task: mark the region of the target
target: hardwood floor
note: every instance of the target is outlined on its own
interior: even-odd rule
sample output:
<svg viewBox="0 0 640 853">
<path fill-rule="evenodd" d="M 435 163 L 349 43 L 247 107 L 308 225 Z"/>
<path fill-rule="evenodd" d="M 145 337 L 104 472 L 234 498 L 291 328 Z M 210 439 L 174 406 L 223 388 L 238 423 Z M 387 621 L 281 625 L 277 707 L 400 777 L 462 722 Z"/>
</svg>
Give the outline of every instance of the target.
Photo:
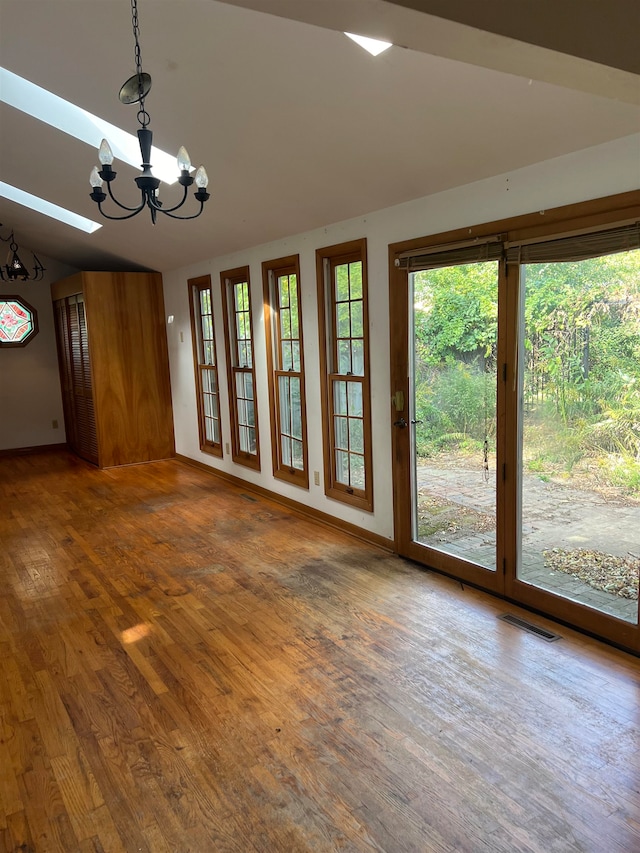
<svg viewBox="0 0 640 853">
<path fill-rule="evenodd" d="M 161 853 L 298 853 L 302 851 L 439 851 L 631 853 L 640 850 L 640 681 L 635 658 L 536 617 L 528 618 L 563 635 L 551 644 L 495 618 L 517 609 L 309 521 L 178 461 L 100 471 L 64 452 L 0 459 L 0 852 Z"/>
</svg>

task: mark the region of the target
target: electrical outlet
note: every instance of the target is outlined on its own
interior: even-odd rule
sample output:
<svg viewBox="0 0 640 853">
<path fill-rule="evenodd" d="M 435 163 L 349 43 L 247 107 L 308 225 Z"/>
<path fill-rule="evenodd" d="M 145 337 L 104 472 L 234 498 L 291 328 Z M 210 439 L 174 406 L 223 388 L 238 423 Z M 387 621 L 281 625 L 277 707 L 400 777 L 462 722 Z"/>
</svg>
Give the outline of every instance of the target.
<svg viewBox="0 0 640 853">
<path fill-rule="evenodd" d="M 320 484 L 320 478 L 319 471 L 314 471 L 314 484 L 317 486 L 321 485 Z"/>
<path fill-rule="evenodd" d="M 184 334 L 181 330 L 180 333 L 180 342 L 184 342 Z"/>
<path fill-rule="evenodd" d="M 57 419 L 53 419 L 52 422 L 52 427 L 53 429 L 57 429 L 59 428 L 59 424 Z"/>
<path fill-rule="evenodd" d="M 228 456 L 230 453 L 230 446 L 228 442 L 226 443 L 225 444 L 225 451 Z"/>
</svg>

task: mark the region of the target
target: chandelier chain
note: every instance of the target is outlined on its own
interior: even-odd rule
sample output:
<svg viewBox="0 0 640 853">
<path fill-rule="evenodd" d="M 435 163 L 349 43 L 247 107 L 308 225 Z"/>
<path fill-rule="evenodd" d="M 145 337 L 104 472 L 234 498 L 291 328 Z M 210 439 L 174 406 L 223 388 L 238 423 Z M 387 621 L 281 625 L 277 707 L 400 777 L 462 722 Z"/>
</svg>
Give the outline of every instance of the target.
<svg viewBox="0 0 640 853">
<path fill-rule="evenodd" d="M 145 100 L 142 72 L 141 50 L 139 40 L 140 33 L 137 4 L 137 0 L 131 0 L 132 18 L 132 26 L 135 44 L 134 49 L 134 57 L 136 68 L 136 76 L 138 83 L 138 92 L 140 108 L 137 114 L 138 121 L 142 127 L 147 127 L 150 121 L 150 117 L 145 108 L 144 100 Z"/>
</svg>

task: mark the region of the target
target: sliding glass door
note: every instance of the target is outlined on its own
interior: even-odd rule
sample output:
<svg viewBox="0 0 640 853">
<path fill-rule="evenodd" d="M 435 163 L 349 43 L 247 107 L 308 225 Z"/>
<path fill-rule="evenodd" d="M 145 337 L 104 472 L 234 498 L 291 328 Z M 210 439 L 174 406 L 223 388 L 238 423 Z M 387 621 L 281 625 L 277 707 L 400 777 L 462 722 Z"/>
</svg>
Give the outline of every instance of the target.
<svg viewBox="0 0 640 853">
<path fill-rule="evenodd" d="M 562 211 L 556 212 L 543 234 L 535 216 L 491 224 L 420 243 L 416 240 L 390 247 L 391 370 L 396 550 L 402 555 L 639 652 L 638 592 L 640 560 L 640 193 L 632 208 L 636 221 L 616 222 L 612 213 L 579 218 L 584 205 L 569 209 L 565 220 L 573 226 L 562 232 Z"/>
<path fill-rule="evenodd" d="M 517 576 L 522 582 L 632 624 L 638 624 L 638 576 L 640 564 L 640 250 L 571 261 L 520 265 L 522 350 L 520 378 L 521 396 L 521 519 Z"/>
</svg>

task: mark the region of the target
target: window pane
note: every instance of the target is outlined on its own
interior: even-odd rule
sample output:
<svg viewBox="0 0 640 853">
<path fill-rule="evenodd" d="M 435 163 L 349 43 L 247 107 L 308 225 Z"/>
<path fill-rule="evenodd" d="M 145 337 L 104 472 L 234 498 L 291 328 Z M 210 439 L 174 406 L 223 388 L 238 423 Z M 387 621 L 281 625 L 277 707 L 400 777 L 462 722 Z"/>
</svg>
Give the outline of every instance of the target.
<svg viewBox="0 0 640 853">
<path fill-rule="evenodd" d="M 289 378 L 281 376 L 278 381 L 279 391 L 280 413 L 280 432 L 290 434 L 290 421 L 291 415 L 289 391 Z"/>
<path fill-rule="evenodd" d="M 351 336 L 350 331 L 351 327 L 350 322 L 350 303 L 346 302 L 344 303 L 337 303 L 336 308 L 336 333 L 338 338 L 348 338 Z"/>
<path fill-rule="evenodd" d="M 359 338 L 363 337 L 363 306 L 362 301 L 351 302 L 351 336 L 355 338 Z"/>
<path fill-rule="evenodd" d="M 248 400 L 246 404 L 246 424 L 253 427 L 255 426 L 255 406 L 253 400 Z"/>
<path fill-rule="evenodd" d="M 364 489 L 365 485 L 364 459 L 361 455 L 350 454 L 350 485 L 355 488 Z"/>
<path fill-rule="evenodd" d="M 352 356 L 351 363 L 351 372 L 355 375 L 360 376 L 364 376 L 364 342 L 361 340 L 353 340 L 351 347 L 351 352 Z"/>
<path fill-rule="evenodd" d="M 242 313 L 238 313 L 236 316 L 236 335 L 239 341 L 244 341 L 249 337 L 246 331 L 246 314 Z"/>
<path fill-rule="evenodd" d="M 253 386 L 253 375 L 247 372 L 243 374 L 244 378 L 244 386 L 245 396 L 249 399 L 254 399 Z"/>
<path fill-rule="evenodd" d="M 343 264 L 335 267 L 336 287 L 336 294 L 335 298 L 337 302 L 345 302 L 349 300 L 349 264 Z"/>
<path fill-rule="evenodd" d="M 290 303 L 290 295 L 289 276 L 285 275 L 279 277 L 279 300 L 278 300 L 280 309 L 289 307 Z"/>
<path fill-rule="evenodd" d="M 302 439 L 302 416 L 301 405 L 300 380 L 296 377 L 292 377 L 290 381 L 290 398 L 291 420 L 291 435 L 300 440 Z"/>
<path fill-rule="evenodd" d="M 294 341 L 292 344 L 292 369 L 297 372 L 301 372 L 301 356 L 300 345 L 299 341 Z"/>
<path fill-rule="evenodd" d="M 283 341 L 281 345 L 282 362 L 281 367 L 282 370 L 290 370 L 294 368 L 293 362 L 292 349 L 292 345 L 290 341 Z"/>
<path fill-rule="evenodd" d="M 291 314 L 288 308 L 285 308 L 280 310 L 280 334 L 283 339 L 289 339 L 292 337 L 291 332 Z"/>
<path fill-rule="evenodd" d="M 297 285 L 295 282 L 295 276 L 291 276 L 290 302 L 291 306 L 291 337 L 297 339 L 300 337 L 299 326 L 299 314 L 297 290 Z"/>
<path fill-rule="evenodd" d="M 303 447 L 302 441 L 298 440 L 291 441 L 293 456 L 292 462 L 292 466 L 300 470 L 304 470 Z"/>
<path fill-rule="evenodd" d="M 291 439 L 287 436 L 281 435 L 281 448 L 282 464 L 289 467 L 292 467 L 292 444 Z"/>
<path fill-rule="evenodd" d="M 245 294 L 246 288 L 246 283 L 242 282 L 234 285 L 234 289 L 235 305 L 236 312 L 243 312 L 246 308 Z"/>
<path fill-rule="evenodd" d="M 349 446 L 350 450 L 360 454 L 364 452 L 364 440 L 363 423 L 361 419 L 349 418 Z"/>
<path fill-rule="evenodd" d="M 361 299 L 363 291 L 362 288 L 362 261 L 352 262 L 349 266 L 350 280 L 350 297 L 352 300 Z"/>
<path fill-rule="evenodd" d="M 337 450 L 335 454 L 336 463 L 335 470 L 335 476 L 337 481 L 345 485 L 349 485 L 349 454 L 341 450 Z"/>
<path fill-rule="evenodd" d="M 338 366 L 337 373 L 345 375 L 353 372 L 351 364 L 351 342 L 348 340 L 338 342 Z"/>
<path fill-rule="evenodd" d="M 349 386 L 349 394 L 351 398 L 351 386 L 354 386 L 360 390 L 360 386 L 355 383 L 348 383 L 344 381 L 334 381 L 334 410 L 336 414 L 347 414 L 347 386 Z"/>
<path fill-rule="evenodd" d="M 356 417 L 363 417 L 363 388 L 361 383 L 357 382 L 349 382 L 347 383 L 343 383 L 348 390 L 348 411 L 351 416 Z"/>
<path fill-rule="evenodd" d="M 348 449 L 349 446 L 348 441 L 348 419 L 344 417 L 338 417 L 334 418 L 335 426 L 334 440 L 336 448 L 344 449 Z"/>
</svg>

